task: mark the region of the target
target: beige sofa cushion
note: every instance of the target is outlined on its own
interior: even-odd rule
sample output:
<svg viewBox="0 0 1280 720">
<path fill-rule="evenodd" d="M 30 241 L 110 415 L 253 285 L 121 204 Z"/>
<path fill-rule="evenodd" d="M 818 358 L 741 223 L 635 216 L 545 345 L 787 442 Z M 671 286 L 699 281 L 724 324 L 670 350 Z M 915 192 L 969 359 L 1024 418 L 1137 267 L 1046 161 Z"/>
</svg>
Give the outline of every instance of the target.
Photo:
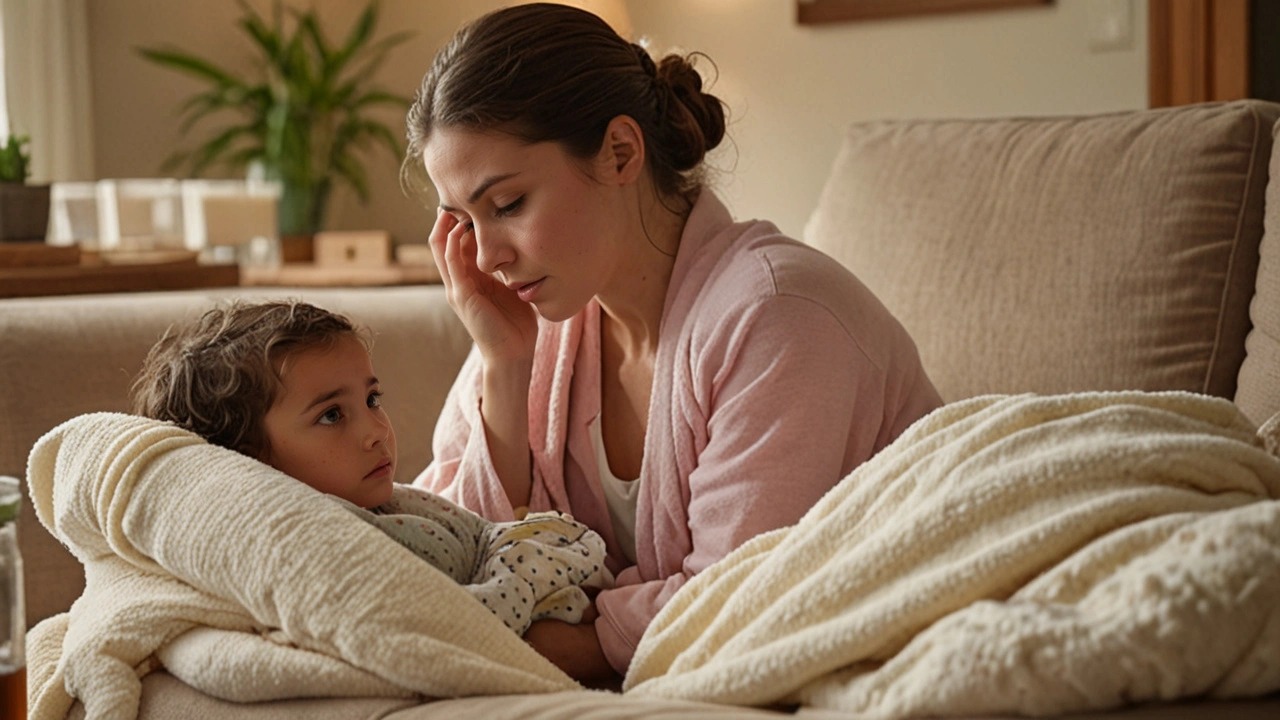
<svg viewBox="0 0 1280 720">
<path fill-rule="evenodd" d="M 948 401 L 990 392 L 1180 389 L 1232 398 L 1243 356 L 1260 238 L 1272 127 L 1280 113 L 1280 104 L 1246 101 L 1086 117 L 862 123 L 850 127 L 805 236 L 807 241 L 843 262 L 885 302 L 912 334 L 938 390 Z"/>
<path fill-rule="evenodd" d="M 416 701 L 388 698 L 322 698 L 253 703 L 236 703 L 222 700 L 200 693 L 163 671 L 155 671 L 142 678 L 142 693 L 137 720 L 383 720 L 396 711 L 417 706 Z M 78 700 L 67 715 L 67 720 L 85 720 L 87 716 L 84 706 Z"/>
<path fill-rule="evenodd" d="M 851 715 L 836 711 L 804 707 L 788 711 L 637 697 L 587 690 L 537 695 L 512 695 L 416 701 L 387 698 L 350 698 L 308 699 L 239 704 L 206 696 L 160 670 L 144 677 L 138 720 L 203 720 L 209 718 L 225 720 L 451 720 L 479 718 L 486 720 L 719 720 L 779 720 L 786 718 L 805 720 L 853 720 Z M 1267 699 L 1234 701 L 1195 701 L 1177 704 L 1156 704 L 1083 715 L 1060 716 L 1060 720 L 1197 720 L 1210 717 L 1219 720 L 1272 720 L 1280 707 L 1280 700 L 1273 696 Z M 83 720 L 86 716 L 83 705 L 76 702 L 66 720 Z M 986 716 L 980 720 L 1014 720 L 1014 716 Z"/>
<path fill-rule="evenodd" d="M 1273 153 L 1270 162 L 1270 177 L 1278 179 L 1267 185 L 1264 233 L 1261 243 L 1255 295 L 1251 304 L 1250 313 L 1253 327 L 1246 340 L 1247 355 L 1241 367 L 1235 402 L 1250 419 L 1259 425 L 1280 411 L 1280 154 Z M 1278 124 L 1272 131 L 1273 138 L 1280 128 Z"/>
<path fill-rule="evenodd" d="M 95 411 L 127 411 L 129 387 L 150 347 L 171 324 L 193 318 L 217 300 L 230 295 L 298 297 L 349 315 L 374 331 L 373 360 L 384 390 L 386 407 L 396 427 L 400 458 L 398 480 L 409 481 L 430 461 L 433 425 L 472 341 L 445 300 L 443 286 L 289 290 L 247 288 L 243 289 L 4 300 L 0 317 L 0 475 L 24 476 L 28 450 L 42 434 L 74 416 Z M 83 588 L 83 572 L 78 562 L 48 535 L 26 502 L 19 520 L 19 537 L 24 559 L 29 624 L 67 609 Z"/>
</svg>

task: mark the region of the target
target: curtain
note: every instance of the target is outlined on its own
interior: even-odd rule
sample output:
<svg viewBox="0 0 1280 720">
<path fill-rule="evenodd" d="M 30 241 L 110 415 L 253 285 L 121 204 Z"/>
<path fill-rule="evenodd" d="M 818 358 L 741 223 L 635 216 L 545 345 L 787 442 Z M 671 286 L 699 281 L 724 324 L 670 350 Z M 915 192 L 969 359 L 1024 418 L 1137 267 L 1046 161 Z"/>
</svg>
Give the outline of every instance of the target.
<svg viewBox="0 0 1280 720">
<path fill-rule="evenodd" d="M 87 0 L 0 0 L 3 31 L 3 80 L 9 129 L 13 134 L 30 136 L 31 174 L 29 181 L 35 183 L 94 179 Z"/>
</svg>

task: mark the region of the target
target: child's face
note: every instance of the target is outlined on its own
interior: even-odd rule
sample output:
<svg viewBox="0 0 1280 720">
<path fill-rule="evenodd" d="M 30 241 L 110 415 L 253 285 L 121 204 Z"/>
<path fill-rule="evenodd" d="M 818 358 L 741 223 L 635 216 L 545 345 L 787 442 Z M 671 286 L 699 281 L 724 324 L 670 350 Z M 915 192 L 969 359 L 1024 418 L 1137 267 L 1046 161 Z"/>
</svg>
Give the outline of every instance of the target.
<svg viewBox="0 0 1280 720">
<path fill-rule="evenodd" d="M 284 361 L 281 393 L 264 418 L 264 429 L 271 448 L 263 461 L 322 492 L 331 494 L 366 508 L 382 504 L 390 498 L 397 457 L 396 440 L 392 426 L 380 403 L 379 387 L 368 352 L 356 338 L 341 338 L 330 348 L 312 349 L 289 355 Z"/>
</svg>

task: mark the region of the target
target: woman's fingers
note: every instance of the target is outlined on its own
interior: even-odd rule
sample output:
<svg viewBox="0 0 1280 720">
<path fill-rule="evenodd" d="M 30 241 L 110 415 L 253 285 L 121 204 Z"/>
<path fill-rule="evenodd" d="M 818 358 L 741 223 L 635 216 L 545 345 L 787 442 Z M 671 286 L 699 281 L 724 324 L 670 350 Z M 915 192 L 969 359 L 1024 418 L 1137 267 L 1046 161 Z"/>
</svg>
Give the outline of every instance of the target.
<svg viewBox="0 0 1280 720">
<path fill-rule="evenodd" d="M 460 220 L 450 213 L 440 211 L 429 238 L 434 260 L 440 270 L 449 303 L 477 344 L 487 356 L 504 357 L 531 355 L 536 337 L 536 320 L 531 307 L 521 301 L 499 281 L 478 268 L 478 244 L 472 225 L 466 220 Z"/>
<path fill-rule="evenodd" d="M 455 221 L 454 226 L 449 230 L 444 249 L 444 259 L 453 283 L 452 287 L 456 302 L 462 302 L 463 296 L 474 292 L 474 279 L 465 259 L 462 247 L 468 227 L 465 223 Z"/>
<path fill-rule="evenodd" d="M 445 252 L 449 234 L 458 221 L 452 215 L 439 209 L 436 221 L 429 236 L 429 245 L 436 265 L 441 274 L 447 293 L 451 291 L 452 283 L 452 278 L 445 259 Z"/>
<path fill-rule="evenodd" d="M 466 235 L 470 232 L 470 224 L 459 220 L 450 213 L 438 210 L 438 216 L 429 240 L 435 262 L 440 269 L 449 302 L 457 311 L 461 312 L 469 297 L 476 292 L 476 270 L 473 260 L 468 263 L 465 245 L 467 241 Z"/>
<path fill-rule="evenodd" d="M 460 223 L 460 232 L 458 236 L 460 254 L 467 267 L 479 270 L 478 265 L 478 248 L 474 228 L 468 223 Z"/>
</svg>

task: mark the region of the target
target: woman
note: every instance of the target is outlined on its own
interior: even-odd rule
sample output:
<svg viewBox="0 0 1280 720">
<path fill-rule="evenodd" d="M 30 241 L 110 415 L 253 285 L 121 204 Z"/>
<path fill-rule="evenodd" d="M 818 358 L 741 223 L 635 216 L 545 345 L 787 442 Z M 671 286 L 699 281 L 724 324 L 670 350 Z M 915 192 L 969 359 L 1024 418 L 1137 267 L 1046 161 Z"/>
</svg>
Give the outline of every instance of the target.
<svg viewBox="0 0 1280 720">
<path fill-rule="evenodd" d="M 580 681 L 599 681 L 626 670 L 638 641 L 657 611 L 688 579 L 760 532 L 795 523 L 833 484 L 940 403 L 908 335 L 863 285 L 835 261 L 789 238 L 765 221 L 734 223 L 722 203 L 698 181 L 703 157 L 725 137 L 724 111 L 685 58 L 669 55 L 657 63 L 591 13 L 559 5 L 535 3 L 493 12 L 460 31 L 436 57 L 408 116 L 409 149 L 405 172 L 426 171 L 441 200 L 430 242 L 452 305 L 476 343 L 450 394 L 434 437 L 435 460 L 415 482 L 495 520 L 509 520 L 525 509 L 566 511 L 604 536 L 618 586 L 597 595 L 595 622 L 573 626 L 552 621 L 537 622 L 526 637 L 538 650 Z"/>
</svg>

